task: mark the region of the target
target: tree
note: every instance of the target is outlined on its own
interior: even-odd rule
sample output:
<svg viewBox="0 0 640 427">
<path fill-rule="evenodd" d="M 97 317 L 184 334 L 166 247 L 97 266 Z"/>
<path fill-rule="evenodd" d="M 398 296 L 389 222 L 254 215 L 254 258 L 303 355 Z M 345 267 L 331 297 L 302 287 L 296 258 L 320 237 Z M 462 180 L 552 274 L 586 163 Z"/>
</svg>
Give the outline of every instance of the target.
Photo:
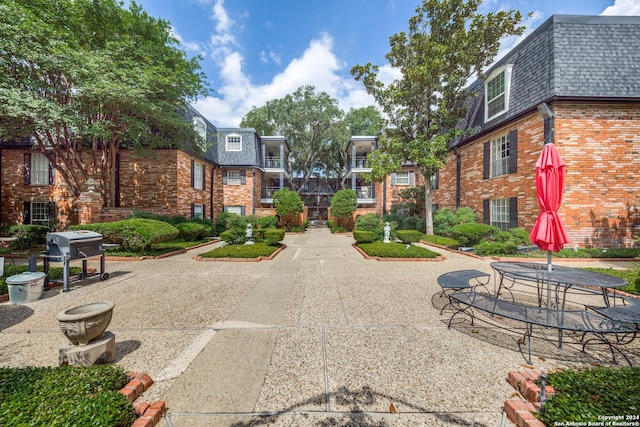
<svg viewBox="0 0 640 427">
<path fill-rule="evenodd" d="M 355 191 L 351 189 L 343 189 L 336 192 L 332 198 L 330 204 L 330 211 L 333 216 L 340 218 L 342 222 L 346 224 L 347 220 L 351 218 L 357 208 L 357 195 Z"/>
<path fill-rule="evenodd" d="M 464 100 L 469 96 L 466 84 L 475 73 L 482 78 L 482 70 L 491 64 L 499 48 L 501 38 L 508 35 L 521 35 L 525 26 L 518 26 L 522 15 L 514 10 L 496 12 L 485 15 L 476 13 L 482 0 L 422 0 L 422 4 L 416 8 L 416 15 L 409 19 L 409 33 L 401 32 L 390 37 L 390 52 L 385 56 L 390 65 L 401 72 L 402 77 L 386 85 L 377 79 L 378 67 L 370 63 L 353 67 L 351 72 L 355 79 L 362 82 L 367 90 L 381 107 L 388 121 L 388 126 L 371 160 L 373 177 L 378 180 L 400 168 L 402 162 L 412 162 L 428 181 L 445 164 L 449 145 L 468 131 L 465 126 L 459 126 L 465 116 Z M 425 217 L 427 234 L 433 234 L 432 207 L 432 190 L 430 185 L 425 185 Z"/>
<path fill-rule="evenodd" d="M 376 136 L 380 134 L 385 127 L 385 123 L 384 119 L 377 108 L 374 106 L 367 106 L 369 107 L 352 108 L 346 113 L 343 122 L 343 126 L 348 132 L 350 136 L 358 135 L 367 136 Z"/>
<path fill-rule="evenodd" d="M 273 195 L 273 204 L 277 214 L 284 222 L 286 231 L 290 231 L 293 220 L 297 214 L 304 212 L 304 205 L 298 193 L 289 189 L 285 188 L 275 192 Z"/>
<path fill-rule="evenodd" d="M 197 152 L 201 146 L 192 124 L 184 118 L 186 103 L 206 92 L 197 58 L 187 59 L 185 53 L 177 48 L 177 40 L 172 36 L 169 22 L 152 18 L 132 1 L 127 11 L 115 0 L 17 0 L 0 4 L 0 38 L 3 42 L 0 58 L 0 134 L 3 139 L 29 137 L 65 180 L 72 195 L 77 197 L 84 189 L 88 178 L 97 179 L 105 207 L 115 204 L 115 173 L 117 154 L 121 148 L 142 151 L 159 147 L 179 146 L 186 150 Z"/>
<path fill-rule="evenodd" d="M 313 175 L 330 172 L 322 161 L 338 150 L 344 150 L 344 145 L 340 139 L 339 129 L 344 112 L 337 106 L 337 101 L 324 92 L 316 93 L 314 87 L 306 85 L 299 88 L 293 93 L 282 98 L 269 101 L 262 107 L 253 107 L 242 120 L 240 127 L 254 127 L 259 134 L 280 135 L 286 136 L 291 147 L 291 165 L 294 175 L 302 177 L 302 181 L 295 190 L 301 191 Z"/>
</svg>

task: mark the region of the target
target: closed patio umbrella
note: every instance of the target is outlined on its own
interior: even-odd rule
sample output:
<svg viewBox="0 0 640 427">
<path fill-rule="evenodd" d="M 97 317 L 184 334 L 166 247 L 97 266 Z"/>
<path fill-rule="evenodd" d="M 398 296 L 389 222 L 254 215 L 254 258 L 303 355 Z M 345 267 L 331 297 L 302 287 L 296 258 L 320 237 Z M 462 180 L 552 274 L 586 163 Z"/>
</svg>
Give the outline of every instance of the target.
<svg viewBox="0 0 640 427">
<path fill-rule="evenodd" d="M 547 250 L 547 267 L 550 272 L 552 268 L 551 261 L 551 253 L 560 251 L 569 240 L 561 220 L 558 215 L 558 210 L 562 202 L 564 187 L 565 164 L 553 143 L 544 145 L 539 158 L 536 163 L 536 185 L 538 202 L 540 209 L 540 213 L 530 234 L 530 240 L 542 250 Z"/>
</svg>

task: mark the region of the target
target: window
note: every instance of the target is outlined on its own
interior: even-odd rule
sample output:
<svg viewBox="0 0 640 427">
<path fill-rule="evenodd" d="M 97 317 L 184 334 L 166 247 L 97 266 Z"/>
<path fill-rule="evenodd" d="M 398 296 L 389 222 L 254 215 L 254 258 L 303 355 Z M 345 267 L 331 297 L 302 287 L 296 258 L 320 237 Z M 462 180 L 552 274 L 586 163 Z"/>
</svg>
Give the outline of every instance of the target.
<svg viewBox="0 0 640 427">
<path fill-rule="evenodd" d="M 55 221 L 55 204 L 52 202 L 24 202 L 24 210 L 23 214 L 24 216 L 23 220 L 24 224 L 28 224 L 47 225 L 47 226 Z"/>
<path fill-rule="evenodd" d="M 200 204 L 193 204 L 192 207 L 192 219 L 203 219 L 204 217 L 204 205 Z"/>
<path fill-rule="evenodd" d="M 226 151 L 242 151 L 242 137 L 239 135 L 227 135 L 226 140 Z"/>
<path fill-rule="evenodd" d="M 241 171 L 227 171 L 227 184 L 232 185 L 241 185 L 242 183 L 242 176 Z"/>
<path fill-rule="evenodd" d="M 492 177 L 504 175 L 508 173 L 509 147 L 506 134 L 505 135 L 491 141 L 491 175 Z"/>
<path fill-rule="evenodd" d="M 498 116 L 508 111 L 509 107 L 510 79 L 511 75 L 512 65 L 507 65 L 499 68 L 490 75 L 485 84 L 485 122 L 489 121 Z"/>
<path fill-rule="evenodd" d="M 202 139 L 202 141 L 198 141 L 199 146 L 204 149 L 206 145 L 207 137 L 207 128 L 206 123 L 203 118 L 198 116 L 194 116 L 193 119 L 194 128 L 196 132 Z"/>
<path fill-rule="evenodd" d="M 392 173 L 391 178 L 391 185 L 414 185 L 414 171 L 402 171 L 400 172 Z"/>
<path fill-rule="evenodd" d="M 504 231 L 518 227 L 518 208 L 517 197 L 513 197 L 509 198 L 503 198 L 483 201 L 483 221 L 484 223 L 496 226 Z"/>
<path fill-rule="evenodd" d="M 200 163 L 194 162 L 193 167 L 193 182 L 192 184 L 193 188 L 200 190 L 205 189 L 203 188 L 204 178 L 204 166 Z"/>
<path fill-rule="evenodd" d="M 225 212 L 232 213 L 240 216 L 244 216 L 245 208 L 244 206 L 225 206 L 224 209 Z"/>
<path fill-rule="evenodd" d="M 45 155 L 40 153 L 31 153 L 30 178 L 30 185 L 49 185 L 49 162 Z"/>
</svg>

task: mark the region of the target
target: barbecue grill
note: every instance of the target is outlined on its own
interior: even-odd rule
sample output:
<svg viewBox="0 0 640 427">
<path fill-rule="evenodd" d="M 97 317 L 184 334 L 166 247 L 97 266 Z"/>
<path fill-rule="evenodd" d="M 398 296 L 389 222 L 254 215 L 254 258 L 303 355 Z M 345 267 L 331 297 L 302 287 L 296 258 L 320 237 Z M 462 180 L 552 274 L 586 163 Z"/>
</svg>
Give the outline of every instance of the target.
<svg viewBox="0 0 640 427">
<path fill-rule="evenodd" d="M 60 232 L 51 232 L 46 234 L 46 252 L 43 256 L 45 274 L 49 271 L 49 262 L 63 262 L 63 292 L 69 291 L 69 262 L 73 260 L 82 260 L 82 272 L 76 280 L 83 279 L 92 276 L 99 275 L 101 280 L 105 280 L 109 278 L 109 274 L 105 272 L 105 262 L 104 255 L 103 238 L 101 234 L 95 232 L 84 230 Z M 87 259 L 100 256 L 100 271 L 97 273 L 89 273 L 87 269 Z M 48 288 L 48 274 L 45 283 L 45 289 Z"/>
</svg>

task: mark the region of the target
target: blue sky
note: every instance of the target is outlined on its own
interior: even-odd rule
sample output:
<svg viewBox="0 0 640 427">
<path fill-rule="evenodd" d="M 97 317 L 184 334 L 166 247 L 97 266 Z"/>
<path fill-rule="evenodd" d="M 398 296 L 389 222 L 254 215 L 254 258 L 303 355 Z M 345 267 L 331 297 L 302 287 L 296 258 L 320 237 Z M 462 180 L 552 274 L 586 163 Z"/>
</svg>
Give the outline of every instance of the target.
<svg viewBox="0 0 640 427">
<path fill-rule="evenodd" d="M 386 65 L 385 55 L 389 50 L 388 38 L 395 33 L 408 30 L 408 20 L 421 0 L 136 0 L 150 15 L 170 21 L 176 37 L 189 55 L 201 54 L 201 65 L 212 90 L 209 96 L 198 101 L 194 106 L 209 120 L 219 127 L 236 127 L 252 106 L 262 106 L 269 100 L 283 97 L 303 85 L 314 85 L 317 91 L 325 91 L 338 101 L 343 111 L 374 104 L 373 100 L 349 73 L 352 66 L 369 62 L 381 67 L 379 76 L 391 82 L 396 73 Z M 525 16 L 526 36 L 553 14 L 607 15 L 640 15 L 640 0 L 484 0 L 480 11 L 484 13 L 504 9 L 518 9 Z M 522 39 L 514 37 L 503 41 L 501 55 Z"/>
</svg>

